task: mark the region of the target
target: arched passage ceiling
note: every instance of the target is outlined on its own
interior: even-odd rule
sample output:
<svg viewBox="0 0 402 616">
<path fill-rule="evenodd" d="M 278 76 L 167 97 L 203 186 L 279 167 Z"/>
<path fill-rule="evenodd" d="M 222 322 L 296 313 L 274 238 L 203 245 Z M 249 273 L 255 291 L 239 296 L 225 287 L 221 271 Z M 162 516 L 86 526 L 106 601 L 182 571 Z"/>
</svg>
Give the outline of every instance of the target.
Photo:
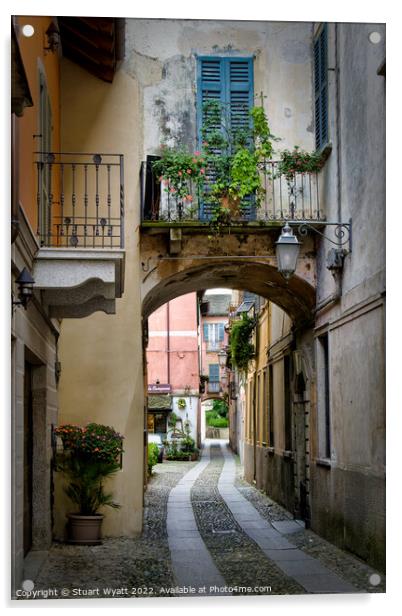
<svg viewBox="0 0 402 616">
<path fill-rule="evenodd" d="M 287 283 L 276 268 L 271 265 L 255 261 L 233 261 L 229 258 L 223 262 L 205 262 L 200 265 L 187 268 L 170 275 L 160 276 L 160 280 L 148 291 L 143 301 L 143 315 L 145 319 L 163 304 L 181 295 L 195 291 L 216 287 L 225 287 L 250 291 L 268 299 L 276 304 L 289 314 L 295 324 L 311 320 L 315 302 L 315 288 L 305 280 L 295 275 Z"/>
</svg>

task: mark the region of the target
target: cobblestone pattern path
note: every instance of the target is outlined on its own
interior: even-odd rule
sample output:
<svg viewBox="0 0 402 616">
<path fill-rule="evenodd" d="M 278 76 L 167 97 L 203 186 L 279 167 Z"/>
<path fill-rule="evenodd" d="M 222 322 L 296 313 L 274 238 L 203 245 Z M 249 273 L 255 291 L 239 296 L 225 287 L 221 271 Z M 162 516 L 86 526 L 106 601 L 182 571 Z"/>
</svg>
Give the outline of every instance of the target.
<svg viewBox="0 0 402 616">
<path fill-rule="evenodd" d="M 176 584 L 171 564 L 166 527 L 167 504 L 170 491 L 180 480 L 184 474 L 196 466 L 197 462 L 165 462 L 158 465 L 157 472 L 150 482 L 145 495 L 144 530 L 141 537 L 130 539 L 125 538 L 107 539 L 99 546 L 78 546 L 54 543 L 50 550 L 47 559 L 35 579 L 35 589 L 46 589 L 50 588 L 65 589 L 70 592 L 65 598 L 98 596 L 91 594 L 83 594 L 98 588 L 102 592 L 99 596 L 104 597 L 103 589 L 127 589 L 127 593 L 120 597 L 146 596 L 146 590 L 153 589 L 152 596 L 166 596 L 159 590 L 173 588 Z M 73 595 L 74 588 L 82 590 L 82 595 Z M 133 594 L 132 589 L 139 591 Z M 108 515 L 114 515 L 112 510 Z"/>
<path fill-rule="evenodd" d="M 218 482 L 223 466 L 223 458 L 219 444 L 211 446 L 211 463 L 194 485 L 191 497 L 197 523 L 200 533 L 228 587 L 233 589 L 233 595 L 268 594 L 302 594 L 306 591 L 296 582 L 277 567 L 274 562 L 268 559 L 256 544 L 242 529 L 233 516 L 218 490 Z"/>
<path fill-rule="evenodd" d="M 375 570 L 357 557 L 333 545 L 310 530 L 301 530 L 296 533 L 292 533 L 286 536 L 289 541 L 309 555 L 314 557 L 329 569 L 336 573 L 345 580 L 353 584 L 358 590 L 373 593 L 385 593 L 385 577 L 382 573 Z M 261 516 L 271 523 L 293 520 L 293 516 L 286 510 L 272 500 L 262 491 L 249 484 L 243 477 L 243 469 L 239 457 L 235 455 L 236 469 L 235 485 L 241 494 L 254 506 Z"/>
<path fill-rule="evenodd" d="M 358 559 L 328 543 L 309 530 L 298 527 L 290 514 L 260 491 L 244 481 L 238 458 L 218 442 L 210 441 L 200 462 L 166 462 L 158 464 L 145 494 L 144 529 L 142 537 L 107 539 L 99 546 L 79 546 L 54 544 L 44 559 L 39 572 L 28 578 L 34 580 L 36 590 L 53 588 L 66 590 L 62 598 L 105 597 L 104 589 L 124 589 L 117 597 L 156 596 L 182 596 L 179 585 L 206 587 L 197 594 L 265 594 L 304 594 L 308 591 L 328 590 L 327 582 L 336 580 L 339 593 L 342 589 L 357 592 L 384 592 L 385 582 L 383 576 Z M 324 587 L 310 586 L 316 572 L 322 575 L 325 570 Z M 309 580 L 304 579 L 301 563 L 311 563 Z"/>
</svg>

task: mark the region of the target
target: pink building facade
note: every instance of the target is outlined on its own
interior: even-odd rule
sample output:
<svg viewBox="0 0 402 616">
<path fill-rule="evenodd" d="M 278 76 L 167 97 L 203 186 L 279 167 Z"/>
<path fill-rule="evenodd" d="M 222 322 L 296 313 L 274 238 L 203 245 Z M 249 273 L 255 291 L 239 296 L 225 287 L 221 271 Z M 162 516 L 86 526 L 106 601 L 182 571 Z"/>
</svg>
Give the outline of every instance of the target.
<svg viewBox="0 0 402 616">
<path fill-rule="evenodd" d="M 199 443 L 199 377 L 200 371 L 198 335 L 198 306 L 196 293 L 191 293 L 179 297 L 163 305 L 148 318 L 147 372 L 148 378 L 148 432 L 158 433 L 164 438 L 169 438 L 169 431 L 168 419 L 169 415 L 172 411 L 183 420 L 189 419 L 192 437 Z"/>
</svg>

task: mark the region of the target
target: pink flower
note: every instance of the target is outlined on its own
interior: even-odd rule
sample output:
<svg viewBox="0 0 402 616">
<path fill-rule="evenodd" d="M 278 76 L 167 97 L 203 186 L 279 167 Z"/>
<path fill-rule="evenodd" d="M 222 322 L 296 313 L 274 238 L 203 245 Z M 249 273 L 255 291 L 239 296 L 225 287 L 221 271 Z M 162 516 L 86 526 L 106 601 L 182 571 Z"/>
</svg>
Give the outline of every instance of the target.
<svg viewBox="0 0 402 616">
<path fill-rule="evenodd" d="M 178 174 L 180 176 L 182 176 L 182 171 L 179 171 Z"/>
<path fill-rule="evenodd" d="M 195 151 L 194 154 L 194 156 L 200 156 L 200 151 Z"/>
<path fill-rule="evenodd" d="M 172 187 L 170 189 L 170 193 L 175 193 L 176 191 L 176 189 Z"/>
<path fill-rule="evenodd" d="M 187 174 L 191 174 L 192 173 L 191 169 L 187 169 Z"/>
<path fill-rule="evenodd" d="M 191 201 L 189 202 L 193 201 L 193 196 L 191 195 L 187 195 L 186 198 L 186 200 Z"/>
<path fill-rule="evenodd" d="M 205 168 L 201 168 L 200 171 L 201 174 L 205 174 Z"/>
</svg>

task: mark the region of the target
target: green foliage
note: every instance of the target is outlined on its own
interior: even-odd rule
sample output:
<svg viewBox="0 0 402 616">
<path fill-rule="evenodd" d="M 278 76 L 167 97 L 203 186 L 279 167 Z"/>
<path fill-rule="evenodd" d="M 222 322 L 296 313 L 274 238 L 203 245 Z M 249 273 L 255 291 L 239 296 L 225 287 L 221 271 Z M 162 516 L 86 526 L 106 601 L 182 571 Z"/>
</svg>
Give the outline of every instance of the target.
<svg viewBox="0 0 402 616">
<path fill-rule="evenodd" d="M 309 153 L 299 148 L 299 146 L 295 146 L 292 151 L 288 150 L 282 151 L 278 170 L 278 175 L 285 175 L 286 179 L 289 181 L 293 180 L 295 173 L 318 173 L 322 168 L 325 161 L 321 153 L 317 152 Z"/>
<path fill-rule="evenodd" d="M 222 428 L 228 427 L 229 423 L 228 419 L 219 415 L 215 411 L 211 410 L 206 412 L 206 421 L 207 425 L 211 427 Z"/>
<path fill-rule="evenodd" d="M 230 339 L 231 361 L 240 371 L 247 371 L 249 362 L 254 355 L 255 351 L 254 347 L 250 340 L 255 324 L 255 320 L 251 318 L 246 314 L 242 314 L 242 319 L 233 323 L 231 328 Z"/>
<path fill-rule="evenodd" d="M 227 403 L 223 400 L 213 400 L 212 411 L 217 412 L 215 413 L 221 417 L 225 417 L 226 418 L 228 414 L 228 407 Z"/>
<path fill-rule="evenodd" d="M 112 493 L 106 493 L 104 489 L 104 481 L 108 478 L 114 476 L 120 468 L 119 458 L 123 450 L 122 445 L 123 436 L 110 427 L 92 423 L 84 427 L 69 424 L 61 426 L 55 429 L 55 434 L 61 437 L 63 444 L 63 452 L 58 454 L 56 460 L 56 470 L 63 473 L 68 479 L 69 483 L 65 488 L 65 492 L 72 502 L 79 506 L 79 513 L 83 515 L 93 515 L 103 506 L 117 508 L 121 506 L 113 501 Z"/>
<path fill-rule="evenodd" d="M 167 442 L 165 450 L 167 460 L 188 460 L 191 455 L 199 452 L 195 445 L 195 441 L 191 436 L 190 421 L 186 418 L 182 430 L 176 430 L 175 434 L 175 438 Z"/>
<path fill-rule="evenodd" d="M 158 447 L 156 443 L 148 443 L 148 458 L 147 462 L 148 466 L 148 475 L 152 475 L 153 468 L 158 462 L 159 451 Z"/>
<path fill-rule="evenodd" d="M 205 101 L 203 108 L 203 154 L 208 172 L 214 179 L 212 189 L 207 187 L 204 197 L 219 206 L 221 198 L 226 198 L 237 206 L 248 205 L 243 201 L 245 197 L 254 196 L 258 206 L 264 193 L 261 183 L 261 174 L 266 170 L 260 165 L 264 160 L 271 157 L 273 152 L 272 141 L 277 140 L 271 133 L 263 107 L 253 107 L 250 111 L 250 122 L 247 127 L 232 129 L 229 124 L 230 111 L 227 106 L 216 100 Z M 214 217 L 218 220 L 221 213 L 218 206 Z"/>
</svg>

